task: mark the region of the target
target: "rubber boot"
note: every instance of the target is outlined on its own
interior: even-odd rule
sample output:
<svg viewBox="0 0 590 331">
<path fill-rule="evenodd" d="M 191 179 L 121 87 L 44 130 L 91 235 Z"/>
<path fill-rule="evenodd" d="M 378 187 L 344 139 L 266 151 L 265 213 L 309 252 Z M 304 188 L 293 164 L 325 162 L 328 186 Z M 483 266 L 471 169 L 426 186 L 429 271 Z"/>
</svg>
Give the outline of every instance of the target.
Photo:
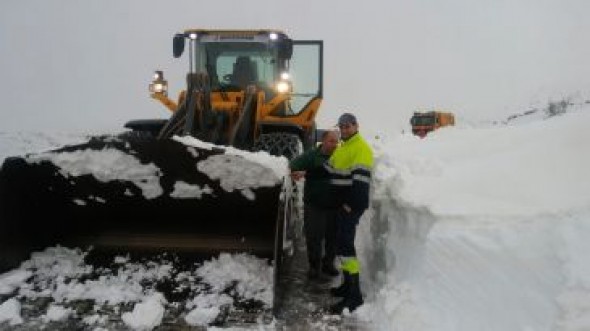
<svg viewBox="0 0 590 331">
<path fill-rule="evenodd" d="M 340 315 L 346 307 L 351 313 L 364 303 L 360 289 L 359 274 L 355 274 L 350 276 L 350 284 L 348 292 L 343 300 L 332 306 L 329 308 L 330 313 L 336 315 Z"/>
<path fill-rule="evenodd" d="M 348 272 L 344 271 L 343 272 L 343 277 L 344 281 L 343 282 L 340 286 L 333 288 L 330 289 L 330 294 L 335 297 L 345 297 L 350 287 L 351 280 L 351 276 Z"/>
</svg>

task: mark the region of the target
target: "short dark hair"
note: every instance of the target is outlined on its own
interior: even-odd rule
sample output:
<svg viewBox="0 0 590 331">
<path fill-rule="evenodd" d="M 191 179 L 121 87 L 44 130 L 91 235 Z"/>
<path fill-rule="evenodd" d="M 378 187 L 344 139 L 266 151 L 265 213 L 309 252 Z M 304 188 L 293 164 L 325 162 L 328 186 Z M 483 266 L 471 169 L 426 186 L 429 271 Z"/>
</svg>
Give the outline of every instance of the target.
<svg viewBox="0 0 590 331">
<path fill-rule="evenodd" d="M 328 134 L 332 133 L 336 134 L 336 131 L 334 130 L 327 129 L 329 130 L 323 130 L 322 134 L 321 135 L 321 140 L 324 140 L 328 135 Z"/>
</svg>

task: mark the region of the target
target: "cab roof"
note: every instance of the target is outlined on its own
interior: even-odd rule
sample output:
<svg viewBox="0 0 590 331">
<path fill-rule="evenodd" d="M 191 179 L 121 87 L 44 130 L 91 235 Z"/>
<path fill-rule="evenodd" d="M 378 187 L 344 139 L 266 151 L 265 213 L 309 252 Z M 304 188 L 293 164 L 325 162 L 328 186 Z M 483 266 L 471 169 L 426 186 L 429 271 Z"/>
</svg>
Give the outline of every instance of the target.
<svg viewBox="0 0 590 331">
<path fill-rule="evenodd" d="M 243 30 L 213 29 L 188 29 L 183 32 L 186 34 L 195 33 L 201 35 L 216 35 L 223 38 L 234 38 L 238 39 L 243 38 L 253 38 L 257 36 L 273 33 L 286 37 L 286 35 L 283 31 L 276 29 Z"/>
</svg>

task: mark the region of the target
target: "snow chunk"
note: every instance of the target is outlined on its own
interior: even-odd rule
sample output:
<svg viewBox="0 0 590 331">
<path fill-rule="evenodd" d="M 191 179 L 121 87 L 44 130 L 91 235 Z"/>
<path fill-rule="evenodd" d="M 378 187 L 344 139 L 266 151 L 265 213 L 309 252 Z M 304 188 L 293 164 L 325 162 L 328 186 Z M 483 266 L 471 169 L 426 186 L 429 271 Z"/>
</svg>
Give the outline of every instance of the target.
<svg viewBox="0 0 590 331">
<path fill-rule="evenodd" d="M 185 320 L 189 325 L 196 326 L 206 326 L 210 323 L 214 321 L 217 316 L 219 315 L 220 311 L 219 307 L 215 306 L 206 307 L 196 308 L 192 310 L 185 316 Z"/>
<path fill-rule="evenodd" d="M 23 320 L 20 314 L 21 309 L 21 305 L 19 301 L 14 298 L 11 298 L 0 305 L 0 323 L 5 322 L 9 322 L 10 325 L 15 325 L 22 324 Z"/>
<path fill-rule="evenodd" d="M 187 149 L 189 153 L 190 154 L 195 158 L 197 158 L 199 155 L 198 151 L 193 147 L 187 147 Z"/>
<path fill-rule="evenodd" d="M 59 246 L 57 247 L 51 247 L 41 252 L 35 252 L 31 254 L 31 258 L 21 264 L 21 269 L 28 269 L 35 270 L 36 277 L 41 277 L 45 279 L 62 279 L 68 277 L 74 277 L 90 273 L 93 268 L 84 264 L 84 259 L 87 254 L 79 249 L 71 249 Z"/>
<path fill-rule="evenodd" d="M 127 326 L 136 330 L 151 330 L 161 324 L 164 314 L 164 308 L 162 304 L 166 302 L 164 296 L 160 293 L 157 292 L 148 297 L 141 303 L 136 304 L 132 312 L 127 312 L 122 315 L 122 319 Z"/>
<path fill-rule="evenodd" d="M 75 279 L 68 282 L 58 281 L 51 295 L 56 302 L 66 301 L 90 299 L 102 304 L 108 303 L 112 305 L 122 303 L 141 301 L 145 295 L 142 283 L 146 281 L 157 281 L 169 277 L 173 268 L 172 264 L 164 264 L 150 263 L 146 266 L 138 263 L 128 263 L 122 267 L 113 275 L 103 275 L 95 280 L 87 280 L 83 282 Z"/>
<path fill-rule="evenodd" d="M 243 189 L 242 191 L 241 189 L 241 194 L 249 200 L 253 201 L 254 199 L 255 201 L 255 193 L 250 189 Z"/>
<path fill-rule="evenodd" d="M 108 320 L 108 315 L 105 315 L 96 314 L 88 316 L 87 316 L 82 319 L 83 323 L 90 326 L 92 325 L 99 324 L 103 324 L 107 322 Z"/>
<path fill-rule="evenodd" d="M 128 262 L 129 262 L 129 257 L 128 255 L 126 256 L 116 256 L 113 261 L 116 264 L 124 264 Z"/>
<path fill-rule="evenodd" d="M 180 137 L 176 136 L 172 139 L 186 145 L 208 150 L 212 150 L 216 149 L 225 151 L 225 155 L 231 155 L 238 156 L 258 164 L 265 168 L 272 170 L 276 178 L 281 179 L 288 175 L 288 160 L 284 157 L 273 156 L 264 151 L 254 152 L 243 151 L 229 146 L 222 146 L 204 142 L 189 136 Z"/>
<path fill-rule="evenodd" d="M 19 287 L 23 285 L 28 278 L 30 278 L 33 274 L 31 271 L 19 269 L 13 270 L 0 275 L 0 294 L 4 295 L 9 294 Z"/>
<path fill-rule="evenodd" d="M 123 273 L 112 277 L 102 276 L 95 280 L 87 280 L 84 282 L 74 279 L 68 282 L 61 281 L 57 281 L 54 289 L 51 294 L 55 301 L 60 302 L 66 302 L 76 300 L 82 300 L 89 299 L 101 304 L 107 303 L 112 305 L 122 303 L 137 301 L 144 297 L 143 288 L 138 282 L 128 278 Z"/>
<path fill-rule="evenodd" d="M 191 185 L 185 182 L 179 181 L 174 184 L 174 191 L 169 195 L 173 198 L 184 199 L 196 198 L 199 199 L 205 194 L 212 194 L 213 190 L 207 185 L 203 187 L 196 185 Z"/>
<path fill-rule="evenodd" d="M 78 205 L 83 206 L 87 204 L 86 201 L 85 201 L 81 199 L 73 199 L 73 202 Z"/>
<path fill-rule="evenodd" d="M 212 179 L 220 181 L 220 185 L 225 191 L 230 192 L 237 190 L 244 191 L 245 189 L 261 187 L 271 187 L 276 185 L 281 179 L 268 169 L 256 163 L 244 158 L 233 155 L 221 154 L 219 155 L 213 155 L 197 164 L 198 170 L 204 173 Z M 248 192 L 242 193 L 247 197 L 249 196 Z"/>
<path fill-rule="evenodd" d="M 137 158 L 116 149 L 107 148 L 102 150 L 93 150 L 89 149 L 71 152 L 50 152 L 37 155 L 32 155 L 27 157 L 27 161 L 33 163 L 38 163 L 44 161 L 48 161 L 54 164 L 61 169 L 60 172 L 63 176 L 70 176 L 93 175 L 98 181 L 107 182 L 116 180 L 132 182 L 141 189 L 146 199 L 153 199 L 161 195 L 163 191 L 159 183 L 159 177 L 162 175 L 160 169 L 152 163 L 146 164 L 142 164 Z"/>
<path fill-rule="evenodd" d="M 212 287 L 212 291 L 218 292 L 222 291 L 236 283 L 235 291 L 242 297 L 246 299 L 252 299 L 260 301 L 268 306 L 272 306 L 273 268 L 266 261 L 247 254 L 238 254 L 232 255 L 225 253 L 221 253 L 218 258 L 207 261 L 200 267 L 196 270 L 196 274 Z"/>
<path fill-rule="evenodd" d="M 196 307 L 185 316 L 185 320 L 189 325 L 198 326 L 205 326 L 214 321 L 221 311 L 221 306 L 233 304 L 233 299 L 225 294 L 211 293 L 213 294 L 201 294 L 194 298 L 187 306 L 189 307 Z"/>
<path fill-rule="evenodd" d="M 51 304 L 48 309 L 47 312 L 42 318 L 45 322 L 56 321 L 61 321 L 69 317 L 73 312 L 73 310 L 69 308 L 66 308 L 60 305 Z"/>
</svg>

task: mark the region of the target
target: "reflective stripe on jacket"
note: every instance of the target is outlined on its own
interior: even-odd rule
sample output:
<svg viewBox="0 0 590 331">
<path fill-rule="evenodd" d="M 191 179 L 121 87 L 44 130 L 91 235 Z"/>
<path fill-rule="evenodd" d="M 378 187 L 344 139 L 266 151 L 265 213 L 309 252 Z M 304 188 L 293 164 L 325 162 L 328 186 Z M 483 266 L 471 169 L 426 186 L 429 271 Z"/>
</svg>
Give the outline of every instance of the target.
<svg viewBox="0 0 590 331">
<path fill-rule="evenodd" d="M 343 204 L 347 204 L 354 210 L 361 211 L 367 209 L 369 204 L 369 189 L 371 181 L 371 173 L 373 166 L 373 154 L 372 150 L 368 144 L 358 132 L 340 145 L 334 152 L 325 166 L 326 170 L 330 173 L 332 186 L 337 194 L 341 197 Z"/>
</svg>

